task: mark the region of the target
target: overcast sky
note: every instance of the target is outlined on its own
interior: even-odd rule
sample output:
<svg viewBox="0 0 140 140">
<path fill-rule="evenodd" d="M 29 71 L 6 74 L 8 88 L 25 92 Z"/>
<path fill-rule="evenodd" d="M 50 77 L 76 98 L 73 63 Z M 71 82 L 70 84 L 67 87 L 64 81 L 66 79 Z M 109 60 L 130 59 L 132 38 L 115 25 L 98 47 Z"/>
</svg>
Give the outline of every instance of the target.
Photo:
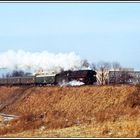
<svg viewBox="0 0 140 140">
<path fill-rule="evenodd" d="M 140 7 L 140 3 L 85 3 L 23 3 L 0 3 L 0 53 L 10 50 L 23 50 L 32 52 L 36 52 L 47 51 L 53 53 L 65 53 L 74 52 L 81 57 L 90 61 L 96 63 L 100 61 L 106 61 L 110 62 L 115 61 L 122 63 L 120 64 L 127 67 L 133 67 L 137 70 L 140 70 Z"/>
</svg>

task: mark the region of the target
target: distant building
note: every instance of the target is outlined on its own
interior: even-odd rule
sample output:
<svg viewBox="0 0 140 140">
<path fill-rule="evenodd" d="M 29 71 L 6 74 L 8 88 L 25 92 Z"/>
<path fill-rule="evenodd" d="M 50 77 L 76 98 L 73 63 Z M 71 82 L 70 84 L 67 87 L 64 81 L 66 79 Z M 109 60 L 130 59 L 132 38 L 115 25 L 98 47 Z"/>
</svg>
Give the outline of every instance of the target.
<svg viewBox="0 0 140 140">
<path fill-rule="evenodd" d="M 120 69 L 122 70 L 113 71 L 109 71 L 109 73 L 108 77 L 109 75 L 108 79 L 109 77 L 108 82 L 110 84 L 125 84 L 123 83 L 128 84 L 140 84 L 140 71 L 135 71 L 132 69 Z"/>
</svg>

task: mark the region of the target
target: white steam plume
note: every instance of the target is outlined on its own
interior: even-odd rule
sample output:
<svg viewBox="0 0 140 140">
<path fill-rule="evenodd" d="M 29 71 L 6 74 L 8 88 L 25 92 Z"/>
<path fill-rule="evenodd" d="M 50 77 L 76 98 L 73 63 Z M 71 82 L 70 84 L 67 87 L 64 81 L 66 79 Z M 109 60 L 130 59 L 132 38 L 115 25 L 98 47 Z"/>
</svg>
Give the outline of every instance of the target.
<svg viewBox="0 0 140 140">
<path fill-rule="evenodd" d="M 64 82 L 58 84 L 62 87 L 65 86 L 80 86 L 86 84 L 80 81 L 74 80 L 72 81 L 68 82 L 62 81 Z"/>
<path fill-rule="evenodd" d="M 40 69 L 44 69 L 42 70 L 50 72 L 52 71 L 56 73 L 61 71 L 61 69 L 66 70 L 73 70 L 84 69 L 83 64 L 84 60 L 83 60 L 77 55 L 73 52 L 69 53 L 60 53 L 56 54 L 50 53 L 46 51 L 40 52 L 28 52 L 21 50 L 16 51 L 10 50 L 9 51 L 0 53 L 0 69 L 5 68 L 11 70 L 22 70 L 28 72 L 30 72 L 29 71 L 33 73 L 37 70 Z"/>
</svg>

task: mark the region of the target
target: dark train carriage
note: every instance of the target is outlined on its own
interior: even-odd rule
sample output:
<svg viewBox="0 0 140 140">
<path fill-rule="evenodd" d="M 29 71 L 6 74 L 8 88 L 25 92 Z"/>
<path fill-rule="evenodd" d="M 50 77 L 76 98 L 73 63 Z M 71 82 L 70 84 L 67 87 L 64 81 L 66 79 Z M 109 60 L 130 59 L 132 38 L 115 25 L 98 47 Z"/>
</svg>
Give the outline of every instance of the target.
<svg viewBox="0 0 140 140">
<path fill-rule="evenodd" d="M 55 83 L 55 75 L 40 75 L 36 76 L 36 85 L 54 85 Z"/>
<path fill-rule="evenodd" d="M 96 72 L 92 70 L 77 70 L 79 71 L 74 71 L 70 73 L 69 78 L 70 81 L 75 80 L 80 81 L 88 85 L 90 85 L 96 82 Z"/>
<path fill-rule="evenodd" d="M 7 80 L 7 84 L 10 85 L 20 85 L 21 81 L 20 82 L 20 77 L 8 77 Z"/>
<path fill-rule="evenodd" d="M 6 85 L 8 80 L 7 78 L 0 78 L 0 85 Z"/>
<path fill-rule="evenodd" d="M 56 84 L 60 84 L 64 82 L 67 82 L 75 80 L 80 81 L 88 85 L 90 85 L 96 82 L 96 72 L 92 70 L 78 70 L 76 71 L 65 71 L 60 73 L 56 75 Z"/>
<path fill-rule="evenodd" d="M 63 72 L 56 74 L 55 79 L 55 84 L 59 85 L 65 82 L 69 82 L 70 81 L 69 76 L 71 72 L 72 71 L 63 71 Z"/>
<path fill-rule="evenodd" d="M 59 73 L 55 75 L 44 75 L 32 76 L 16 77 L 0 78 L 0 85 L 58 85 L 69 82 L 75 80 L 80 81 L 86 84 L 87 85 L 91 85 L 95 83 L 96 83 L 96 72 L 92 70 L 79 70 L 75 71 L 64 71 Z"/>
<path fill-rule="evenodd" d="M 21 85 L 35 85 L 36 80 L 35 76 L 28 76 L 24 77 L 21 77 Z"/>
</svg>

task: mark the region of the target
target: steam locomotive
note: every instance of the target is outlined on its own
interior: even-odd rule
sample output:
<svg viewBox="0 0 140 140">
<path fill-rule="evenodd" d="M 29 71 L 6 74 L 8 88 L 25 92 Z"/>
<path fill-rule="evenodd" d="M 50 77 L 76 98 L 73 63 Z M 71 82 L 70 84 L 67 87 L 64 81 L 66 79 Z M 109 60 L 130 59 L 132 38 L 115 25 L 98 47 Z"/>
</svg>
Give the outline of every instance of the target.
<svg viewBox="0 0 140 140">
<path fill-rule="evenodd" d="M 82 70 L 72 71 L 68 70 L 70 71 L 63 71 L 57 74 L 49 75 L 42 75 L 30 76 L 16 77 L 0 78 L 0 86 L 6 85 L 11 86 L 17 85 L 15 86 L 22 85 L 32 85 L 36 86 L 41 85 L 39 86 L 50 85 L 61 85 L 61 83 L 73 81 L 74 80 L 82 82 L 86 85 L 94 85 L 92 84 L 96 83 L 96 71 L 90 70 Z"/>
</svg>

